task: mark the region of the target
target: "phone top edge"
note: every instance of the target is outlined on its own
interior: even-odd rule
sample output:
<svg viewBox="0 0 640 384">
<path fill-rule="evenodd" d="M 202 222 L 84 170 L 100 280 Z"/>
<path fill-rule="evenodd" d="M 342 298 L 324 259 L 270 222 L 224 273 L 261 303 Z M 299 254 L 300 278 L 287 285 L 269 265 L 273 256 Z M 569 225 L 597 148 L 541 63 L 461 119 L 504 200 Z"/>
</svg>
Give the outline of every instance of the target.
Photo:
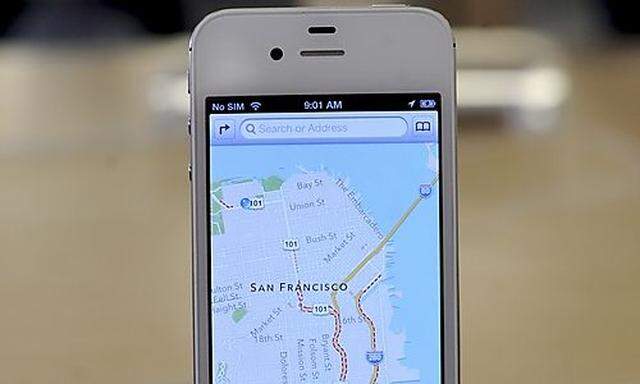
<svg viewBox="0 0 640 384">
<path fill-rule="evenodd" d="M 235 8 L 227 8 L 215 11 L 208 14 L 195 26 L 190 36 L 188 45 L 190 51 L 194 43 L 199 34 L 206 25 L 221 17 L 233 16 L 266 15 L 311 15 L 334 14 L 338 15 L 360 13 L 410 13 L 421 14 L 427 17 L 434 18 L 437 22 L 448 35 L 453 45 L 455 45 L 455 40 L 450 23 L 441 13 L 430 8 L 400 4 L 378 5 L 374 4 L 367 7 L 281 7 Z"/>
</svg>

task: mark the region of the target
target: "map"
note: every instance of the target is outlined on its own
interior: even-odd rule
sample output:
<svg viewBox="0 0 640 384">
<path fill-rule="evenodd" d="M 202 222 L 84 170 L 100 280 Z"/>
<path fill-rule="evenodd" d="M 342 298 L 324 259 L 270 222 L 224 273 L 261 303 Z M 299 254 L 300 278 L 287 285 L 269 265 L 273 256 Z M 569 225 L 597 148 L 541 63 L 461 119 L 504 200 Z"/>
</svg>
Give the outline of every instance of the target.
<svg viewBox="0 0 640 384">
<path fill-rule="evenodd" d="M 439 233 L 438 150 L 434 143 L 391 144 L 338 144 L 262 145 L 213 148 L 211 162 L 212 307 L 214 350 L 212 363 L 215 383 L 270 384 L 306 383 L 343 384 L 440 383 Z"/>
</svg>

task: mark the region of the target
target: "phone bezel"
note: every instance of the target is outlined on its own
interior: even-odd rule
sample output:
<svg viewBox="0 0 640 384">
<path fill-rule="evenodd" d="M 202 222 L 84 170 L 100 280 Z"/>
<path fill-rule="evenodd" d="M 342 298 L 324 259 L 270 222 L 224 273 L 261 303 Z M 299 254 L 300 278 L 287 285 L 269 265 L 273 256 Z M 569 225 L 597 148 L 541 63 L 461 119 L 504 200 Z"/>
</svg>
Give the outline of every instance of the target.
<svg viewBox="0 0 640 384">
<path fill-rule="evenodd" d="M 442 221 L 442 309 L 443 323 L 442 383 L 457 384 L 459 379 L 459 357 L 457 231 L 456 147 L 455 128 L 455 45 L 449 25 L 443 17 L 435 12 L 421 8 L 399 6 L 386 8 L 330 9 L 302 8 L 244 9 L 224 10 L 209 15 L 195 28 L 190 41 L 189 77 L 191 132 L 193 258 L 194 379 L 196 384 L 212 384 L 210 368 L 210 280 L 208 222 L 209 218 L 208 169 L 209 140 L 206 127 L 204 105 L 206 96 L 311 94 L 334 93 L 402 93 L 437 92 L 442 95 L 441 161 Z M 304 57 L 296 54 L 305 49 L 343 49 L 347 54 L 337 57 Z M 320 36 L 305 33 L 312 25 L 333 25 L 339 33 Z M 275 46 L 284 49 L 284 57 L 277 61 L 271 60 L 269 52 Z"/>
</svg>

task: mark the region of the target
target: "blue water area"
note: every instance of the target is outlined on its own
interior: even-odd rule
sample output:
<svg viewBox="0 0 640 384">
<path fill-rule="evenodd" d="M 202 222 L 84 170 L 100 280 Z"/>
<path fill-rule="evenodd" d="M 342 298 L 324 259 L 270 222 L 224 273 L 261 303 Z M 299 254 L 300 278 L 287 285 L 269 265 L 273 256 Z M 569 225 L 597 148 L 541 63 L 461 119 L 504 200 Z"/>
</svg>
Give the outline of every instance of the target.
<svg viewBox="0 0 640 384">
<path fill-rule="evenodd" d="M 417 143 L 379 144 L 311 144 L 289 145 L 223 146 L 211 147 L 212 181 L 233 178 L 264 178 L 275 175 L 284 179 L 300 171 L 298 167 L 309 170 L 327 169 L 332 175 L 346 178 L 361 195 L 364 204 L 377 220 L 383 231 L 387 232 L 420 193 L 420 184 L 431 182 L 434 174 L 427 166 L 427 146 Z M 421 383 L 438 383 L 440 378 L 439 219 L 439 188 L 433 188 L 403 225 L 393 238 L 393 247 L 396 253 L 389 267 L 391 282 L 402 295 L 401 299 L 394 300 L 395 309 L 391 328 L 397 332 L 404 331 L 407 337 L 406 358 L 403 362 L 407 367 L 420 370 Z"/>
</svg>

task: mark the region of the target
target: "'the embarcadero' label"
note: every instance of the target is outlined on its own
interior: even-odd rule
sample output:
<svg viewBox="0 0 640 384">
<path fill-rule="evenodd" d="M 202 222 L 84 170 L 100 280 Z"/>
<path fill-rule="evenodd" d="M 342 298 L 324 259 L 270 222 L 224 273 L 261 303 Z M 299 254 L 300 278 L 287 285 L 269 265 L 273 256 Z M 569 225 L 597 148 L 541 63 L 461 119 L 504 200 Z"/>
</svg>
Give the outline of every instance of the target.
<svg viewBox="0 0 640 384">
<path fill-rule="evenodd" d="M 271 283 L 262 283 L 252 282 L 250 285 L 250 293 L 269 292 L 299 292 L 297 291 L 305 292 L 343 292 L 348 290 L 348 284 L 343 282 L 324 283 L 318 282 L 302 283 L 304 282 L 293 283 L 281 282 L 277 284 Z"/>
</svg>

